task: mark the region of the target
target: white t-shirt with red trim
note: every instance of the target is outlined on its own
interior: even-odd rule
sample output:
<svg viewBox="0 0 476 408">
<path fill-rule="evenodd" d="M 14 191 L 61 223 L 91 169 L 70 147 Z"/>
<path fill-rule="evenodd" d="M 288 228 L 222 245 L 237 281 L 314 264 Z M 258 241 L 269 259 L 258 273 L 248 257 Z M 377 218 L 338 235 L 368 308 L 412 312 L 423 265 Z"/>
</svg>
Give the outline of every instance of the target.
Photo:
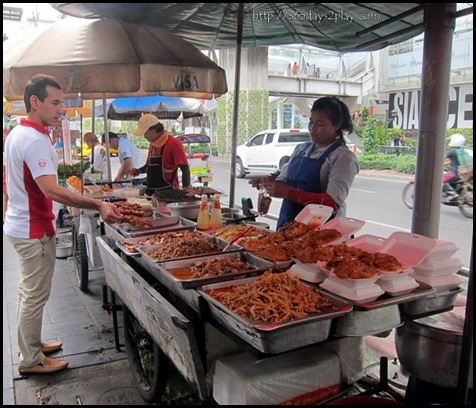
<svg viewBox="0 0 476 408">
<path fill-rule="evenodd" d="M 4 227 L 4 233 L 9 236 L 20 238 L 42 238 L 45 233 L 49 236 L 53 236 L 55 232 L 53 222 L 54 218 L 53 207 L 53 202 L 45 196 L 34 180 L 42 175 L 57 175 L 58 157 L 46 129 L 30 121 L 23 119 L 20 124 L 13 129 L 6 141 L 5 148 L 7 160 L 7 191 L 9 198 Z"/>
</svg>

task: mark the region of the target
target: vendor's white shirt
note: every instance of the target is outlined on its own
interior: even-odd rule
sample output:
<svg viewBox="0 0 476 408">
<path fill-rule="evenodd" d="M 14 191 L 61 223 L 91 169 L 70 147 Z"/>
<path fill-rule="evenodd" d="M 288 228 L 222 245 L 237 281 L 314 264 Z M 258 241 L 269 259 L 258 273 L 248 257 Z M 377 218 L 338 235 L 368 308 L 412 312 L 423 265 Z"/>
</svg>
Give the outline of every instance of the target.
<svg viewBox="0 0 476 408">
<path fill-rule="evenodd" d="M 142 159 L 140 152 L 137 146 L 130 140 L 120 136 L 119 140 L 119 144 L 118 148 L 119 152 L 119 159 L 122 166 L 125 159 L 130 158 L 132 159 L 132 168 L 137 168 L 141 167 L 141 163 Z"/>
<path fill-rule="evenodd" d="M 53 175 L 57 176 L 58 156 L 49 137 L 32 127 L 19 125 L 11 131 L 6 141 L 5 148 L 7 160 L 7 191 L 9 198 L 4 229 L 6 235 L 18 238 L 43 238 L 45 231 L 51 230 L 54 214 L 52 209 L 53 203 L 42 192 L 34 180 L 42 175 Z"/>
</svg>

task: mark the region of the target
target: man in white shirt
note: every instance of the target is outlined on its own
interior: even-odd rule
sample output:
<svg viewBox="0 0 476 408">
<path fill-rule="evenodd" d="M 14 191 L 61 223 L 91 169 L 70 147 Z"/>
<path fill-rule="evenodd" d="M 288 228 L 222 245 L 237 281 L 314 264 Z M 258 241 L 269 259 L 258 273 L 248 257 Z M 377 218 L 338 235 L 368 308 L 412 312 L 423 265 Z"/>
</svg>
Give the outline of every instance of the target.
<svg viewBox="0 0 476 408">
<path fill-rule="evenodd" d="M 19 374 L 50 374 L 67 368 L 69 362 L 63 359 L 50 358 L 44 355 L 61 349 L 63 343 L 59 340 L 46 342 L 42 338 L 42 324 L 44 307 L 50 295 L 55 265 L 56 244 L 54 224 L 53 201 L 69 206 L 97 210 L 105 222 L 119 222 L 123 217 L 115 205 L 99 200 L 94 200 L 73 192 L 59 185 L 57 171 L 58 157 L 49 134 L 49 128 L 57 125 L 65 111 L 63 103 L 64 94 L 60 85 L 53 77 L 45 75 L 37 75 L 25 86 L 24 99 L 28 117 L 21 120 L 20 124 L 13 129 L 6 141 L 5 150 L 7 161 L 7 190 L 9 198 L 4 225 L 4 232 L 17 254 L 20 262 L 20 279 L 17 315 L 18 322 Z"/>
<path fill-rule="evenodd" d="M 118 153 L 119 159 L 121 166 L 116 176 L 113 181 L 119 182 L 130 179 L 130 172 L 133 168 L 137 168 L 141 166 L 142 157 L 138 148 L 134 143 L 125 136 L 120 136 L 113 132 L 109 132 L 109 143 L 110 147 L 118 149 Z"/>
</svg>

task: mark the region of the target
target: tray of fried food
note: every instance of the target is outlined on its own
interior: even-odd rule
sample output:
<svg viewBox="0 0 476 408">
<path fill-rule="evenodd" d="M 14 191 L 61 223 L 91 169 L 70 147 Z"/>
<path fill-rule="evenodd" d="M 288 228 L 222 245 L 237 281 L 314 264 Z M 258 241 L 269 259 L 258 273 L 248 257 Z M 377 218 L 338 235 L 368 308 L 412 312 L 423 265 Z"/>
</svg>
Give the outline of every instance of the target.
<svg viewBox="0 0 476 408">
<path fill-rule="evenodd" d="M 153 263 L 165 260 L 182 259 L 194 257 L 206 254 L 210 256 L 224 253 L 223 251 L 228 244 L 227 242 L 215 237 L 210 237 L 204 234 L 192 231 L 185 231 L 183 237 L 169 238 L 159 244 L 148 246 L 139 246 L 138 249 L 142 257 Z M 226 252 L 240 251 L 242 249 L 235 245 L 230 245 Z"/>
<path fill-rule="evenodd" d="M 66 179 L 66 185 L 68 189 L 75 192 L 80 194 L 87 193 L 92 193 L 93 191 L 89 187 L 84 185 L 84 184 L 80 178 L 74 175 L 72 175 Z"/>
<path fill-rule="evenodd" d="M 242 224 L 238 225 L 231 225 L 221 228 L 214 230 L 210 230 L 206 232 L 209 234 L 215 236 L 229 242 L 249 228 L 251 226 L 248 224 Z M 260 239 L 265 237 L 272 233 L 269 229 L 252 226 L 251 230 L 246 233 L 246 237 L 257 239 Z M 239 243 L 239 240 L 236 242 Z"/>
<path fill-rule="evenodd" d="M 261 257 L 274 263 L 279 268 L 286 268 L 292 263 L 297 251 L 304 253 L 303 248 L 311 250 L 317 247 L 330 244 L 339 240 L 343 237 L 340 232 L 334 229 L 318 230 L 312 230 L 305 224 L 295 221 L 287 223 L 277 231 L 257 240 L 252 238 L 246 237 L 240 239 L 237 244 L 257 256 Z"/>
<path fill-rule="evenodd" d="M 329 334 L 332 319 L 351 311 L 352 307 L 348 302 L 328 294 L 324 294 L 317 289 L 300 281 L 298 276 L 287 271 L 279 273 L 273 273 L 269 270 L 258 277 L 254 277 L 218 283 L 204 286 L 198 289 L 200 293 L 210 305 L 210 312 L 215 319 L 245 341 L 259 350 L 266 353 L 279 353 L 325 340 Z"/>
<path fill-rule="evenodd" d="M 187 197 L 200 197 L 205 194 L 206 195 L 210 197 L 217 193 L 221 195 L 225 195 L 224 194 L 217 190 L 207 186 L 203 186 L 199 187 L 190 186 L 180 190 L 184 192 Z"/>
<path fill-rule="evenodd" d="M 139 247 L 149 247 L 155 245 L 160 245 L 169 242 L 176 242 L 181 239 L 193 237 L 205 238 L 204 234 L 195 231 L 185 230 L 181 230 L 177 231 L 172 231 L 143 236 L 125 238 L 116 241 L 116 246 L 127 255 L 132 256 L 136 256 L 140 255 Z"/>
<path fill-rule="evenodd" d="M 252 276 L 263 272 L 273 267 L 273 264 L 269 262 L 242 251 L 237 251 L 213 255 L 200 256 L 187 259 L 162 261 L 156 264 L 160 270 L 167 278 L 176 283 L 185 289 L 191 289 L 208 284 L 220 282 L 227 280 Z"/>
</svg>

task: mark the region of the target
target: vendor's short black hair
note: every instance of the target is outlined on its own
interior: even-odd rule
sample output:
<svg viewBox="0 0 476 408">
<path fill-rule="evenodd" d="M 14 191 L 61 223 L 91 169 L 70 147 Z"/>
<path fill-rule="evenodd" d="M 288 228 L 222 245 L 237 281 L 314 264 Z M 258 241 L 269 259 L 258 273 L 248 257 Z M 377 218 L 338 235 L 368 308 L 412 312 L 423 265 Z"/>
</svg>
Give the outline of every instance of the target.
<svg viewBox="0 0 476 408">
<path fill-rule="evenodd" d="M 109 134 L 109 140 L 113 139 L 114 138 L 118 139 L 118 134 L 114 132 L 110 131 L 108 132 Z M 103 133 L 101 141 L 103 145 L 105 142 L 105 133 Z"/>
</svg>

